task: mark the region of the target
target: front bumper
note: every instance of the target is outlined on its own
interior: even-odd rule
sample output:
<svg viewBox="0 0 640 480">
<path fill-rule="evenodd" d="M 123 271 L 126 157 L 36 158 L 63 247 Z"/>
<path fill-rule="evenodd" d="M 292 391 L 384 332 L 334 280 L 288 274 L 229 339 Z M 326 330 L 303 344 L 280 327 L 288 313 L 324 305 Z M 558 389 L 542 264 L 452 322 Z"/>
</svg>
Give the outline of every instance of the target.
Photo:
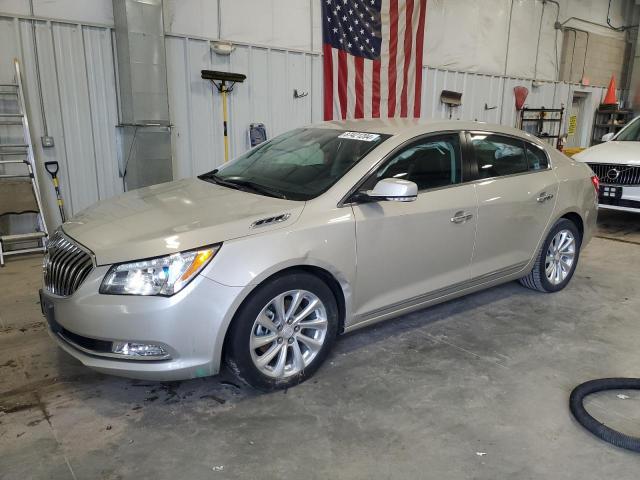
<svg viewBox="0 0 640 480">
<path fill-rule="evenodd" d="M 133 378 L 164 381 L 185 379 L 213 375 L 219 372 L 224 336 L 243 288 L 225 286 L 200 275 L 179 293 L 171 297 L 108 295 L 99 294 L 98 289 L 108 267 L 96 267 L 76 292 L 69 297 L 60 297 L 43 290 L 43 302 L 54 312 L 46 315 L 49 323 L 49 332 L 60 347 L 87 366 L 101 372 Z M 162 345 L 168 356 L 161 360 L 119 358 L 108 352 L 111 342 L 138 342 Z"/>
</svg>

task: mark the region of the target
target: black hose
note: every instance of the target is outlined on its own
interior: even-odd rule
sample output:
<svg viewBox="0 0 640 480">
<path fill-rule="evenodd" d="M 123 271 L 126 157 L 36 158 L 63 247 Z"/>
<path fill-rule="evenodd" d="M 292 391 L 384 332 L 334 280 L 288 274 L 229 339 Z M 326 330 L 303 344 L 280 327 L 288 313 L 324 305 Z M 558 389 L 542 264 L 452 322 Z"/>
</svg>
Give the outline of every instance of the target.
<svg viewBox="0 0 640 480">
<path fill-rule="evenodd" d="M 603 424 L 590 415 L 584 407 L 583 402 L 585 397 L 596 392 L 612 390 L 640 390 L 640 378 L 606 378 L 588 381 L 576 387 L 571 393 L 569 402 L 571 412 L 578 422 L 589 431 L 601 439 L 616 446 L 640 453 L 640 437 L 635 437 L 627 435 L 612 429 Z"/>
</svg>

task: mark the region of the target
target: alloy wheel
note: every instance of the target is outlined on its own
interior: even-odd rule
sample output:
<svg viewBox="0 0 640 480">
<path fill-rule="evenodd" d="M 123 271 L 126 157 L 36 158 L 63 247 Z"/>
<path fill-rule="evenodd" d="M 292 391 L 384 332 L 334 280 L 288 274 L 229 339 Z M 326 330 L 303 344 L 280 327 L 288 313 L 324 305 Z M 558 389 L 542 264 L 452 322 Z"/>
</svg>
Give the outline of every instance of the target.
<svg viewBox="0 0 640 480">
<path fill-rule="evenodd" d="M 557 285 L 563 282 L 568 276 L 573 268 L 576 252 L 576 241 L 572 232 L 566 228 L 558 232 L 553 238 L 546 252 L 545 267 L 545 273 L 547 278 L 551 284 Z"/>
<path fill-rule="evenodd" d="M 287 378 L 299 373 L 311 364 L 321 349 L 326 338 L 328 325 L 326 308 L 321 300 L 314 293 L 304 290 L 291 290 L 280 294 L 269 301 L 256 318 L 251 330 L 250 343 L 250 352 L 253 363 L 260 372 L 272 378 Z"/>
</svg>

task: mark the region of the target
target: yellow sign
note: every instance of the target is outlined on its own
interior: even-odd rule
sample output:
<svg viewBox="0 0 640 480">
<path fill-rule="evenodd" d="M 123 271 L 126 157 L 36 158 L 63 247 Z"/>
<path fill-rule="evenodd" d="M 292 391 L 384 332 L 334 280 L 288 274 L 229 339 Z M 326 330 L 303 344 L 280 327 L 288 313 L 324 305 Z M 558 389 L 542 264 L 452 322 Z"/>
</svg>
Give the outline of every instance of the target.
<svg viewBox="0 0 640 480">
<path fill-rule="evenodd" d="M 569 118 L 569 123 L 567 135 L 572 136 L 576 133 L 577 123 L 577 115 L 571 115 Z"/>
</svg>

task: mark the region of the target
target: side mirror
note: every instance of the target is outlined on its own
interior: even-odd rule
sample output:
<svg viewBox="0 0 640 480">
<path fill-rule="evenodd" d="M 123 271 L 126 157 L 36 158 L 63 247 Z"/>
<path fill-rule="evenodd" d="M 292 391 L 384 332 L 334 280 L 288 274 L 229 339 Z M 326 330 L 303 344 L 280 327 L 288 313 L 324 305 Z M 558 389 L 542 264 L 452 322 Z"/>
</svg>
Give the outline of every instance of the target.
<svg viewBox="0 0 640 480">
<path fill-rule="evenodd" d="M 372 200 L 380 200 L 406 202 L 416 201 L 418 189 L 416 184 L 410 181 L 394 178 L 387 178 L 377 182 L 373 190 L 366 192 L 367 197 Z"/>
<path fill-rule="evenodd" d="M 614 136 L 615 134 L 613 131 L 602 136 L 601 139 L 602 142 L 607 142 L 611 140 Z"/>
</svg>

